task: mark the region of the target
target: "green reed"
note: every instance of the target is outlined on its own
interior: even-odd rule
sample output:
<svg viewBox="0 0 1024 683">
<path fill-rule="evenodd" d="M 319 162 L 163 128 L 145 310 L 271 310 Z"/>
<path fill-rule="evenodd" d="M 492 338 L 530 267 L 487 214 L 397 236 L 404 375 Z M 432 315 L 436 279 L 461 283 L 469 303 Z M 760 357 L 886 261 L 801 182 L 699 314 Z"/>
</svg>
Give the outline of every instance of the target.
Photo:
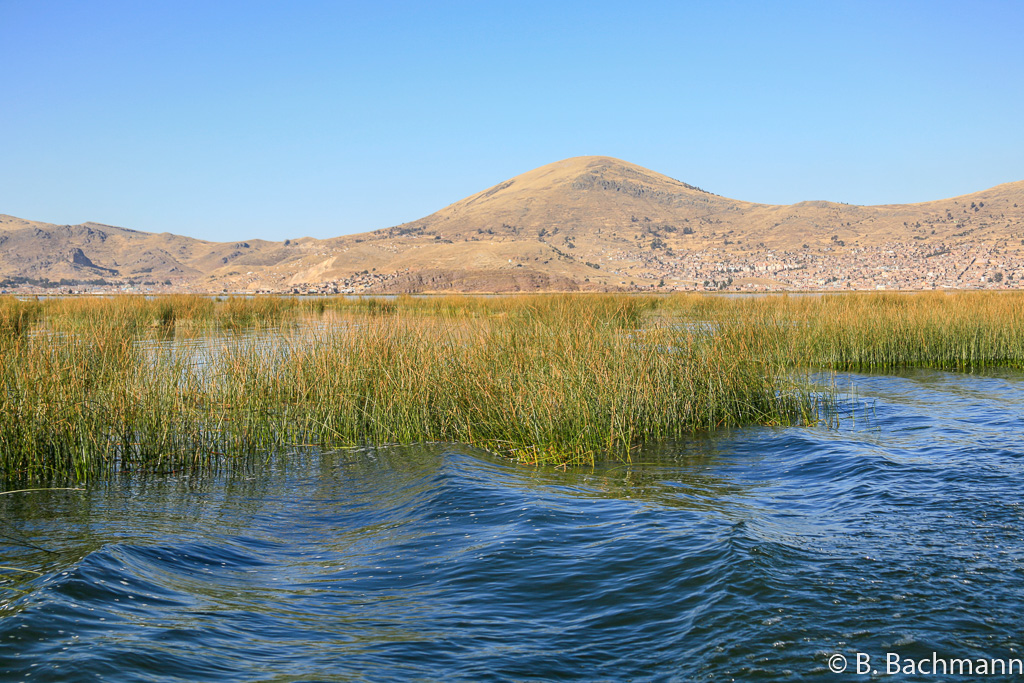
<svg viewBox="0 0 1024 683">
<path fill-rule="evenodd" d="M 809 297 L 780 296 L 740 302 L 720 303 L 712 315 L 716 320 L 741 315 L 758 322 L 768 340 L 773 338 L 777 356 L 791 365 L 841 370 L 889 370 L 912 367 L 923 367 L 965 371 L 989 366 L 1024 367 L 1024 292 L 908 293 L 837 294 Z"/>
<path fill-rule="evenodd" d="M 675 439 L 700 431 L 749 424 L 782 425 L 814 421 L 832 405 L 831 391 L 812 387 L 807 374 L 818 369 L 860 369 L 923 366 L 957 369 L 1024 364 L 1024 295 L 974 294 L 888 294 L 744 298 L 698 296 L 554 295 L 301 299 L 176 297 L 0 301 L 0 480 L 85 478 L 109 471 L 163 471 L 214 467 L 279 448 L 436 441 L 472 444 L 530 462 L 589 462 L 600 456 L 626 458 L 641 444 Z M 176 334 L 195 334 L 200 343 L 159 342 Z"/>
<path fill-rule="evenodd" d="M 0 344 L 24 338 L 31 326 L 41 316 L 42 308 L 37 301 L 22 301 L 10 296 L 0 296 Z"/>
<path fill-rule="evenodd" d="M 330 447 L 363 443 L 468 442 L 527 460 L 587 461 L 603 453 L 626 457 L 637 444 L 682 436 L 700 430 L 753 422 L 783 424 L 818 414 L 814 396 L 792 379 L 784 366 L 747 356 L 748 340 L 641 323 L 651 301 L 630 297 L 521 297 L 491 300 L 402 298 L 372 305 L 366 300 L 335 305 L 331 325 L 270 336 L 225 335 L 210 348 L 138 343 L 147 338 L 151 302 L 127 302 L 149 312 L 132 315 L 125 302 L 93 302 L 103 315 L 73 309 L 80 319 L 74 333 L 40 334 L 30 342 L 4 348 L 0 401 L 0 459 L 7 477 L 89 476 L 106 470 L 162 470 L 209 465 L 279 447 L 308 444 Z M 214 319 L 249 305 L 271 320 L 297 306 L 266 307 L 229 301 L 216 303 Z"/>
</svg>

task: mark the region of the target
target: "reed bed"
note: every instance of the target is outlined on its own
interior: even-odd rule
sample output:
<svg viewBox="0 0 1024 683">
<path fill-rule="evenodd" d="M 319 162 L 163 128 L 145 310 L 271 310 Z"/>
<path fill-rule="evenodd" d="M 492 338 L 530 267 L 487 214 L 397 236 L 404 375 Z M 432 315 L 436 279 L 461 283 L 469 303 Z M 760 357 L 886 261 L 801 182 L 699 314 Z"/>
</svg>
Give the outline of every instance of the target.
<svg viewBox="0 0 1024 683">
<path fill-rule="evenodd" d="M 799 347 L 803 362 L 833 369 L 876 369 L 889 370 L 904 367 L 926 367 L 965 371 L 989 366 L 1024 367 L 1024 294 L 1014 293 L 971 293 L 873 294 L 864 296 L 826 297 L 815 310 L 806 306 L 802 316 L 793 316 L 798 325 L 807 330 Z"/>
<path fill-rule="evenodd" d="M 914 367 L 967 371 L 993 366 L 1024 368 L 1024 292 L 938 292 L 904 293 L 880 292 L 832 294 L 817 296 L 777 296 L 737 299 L 685 296 L 662 300 L 661 313 L 691 320 L 703 319 L 715 323 L 743 319 L 757 326 L 776 357 L 791 366 L 839 370 L 891 370 Z"/>
<path fill-rule="evenodd" d="M 0 297 L 0 344 L 8 343 L 25 337 L 32 325 L 41 316 L 42 306 L 36 301 L 22 301 L 9 297 Z"/>
<path fill-rule="evenodd" d="M 835 400 L 828 388 L 812 387 L 807 376 L 818 369 L 881 369 L 922 366 L 968 370 L 989 365 L 1024 366 L 1024 295 L 978 293 L 737 298 L 688 295 L 669 296 L 581 295 L 295 299 L 280 298 L 130 297 L 28 301 L 0 297 L 0 480 L 84 479 L 107 472 L 156 472 L 215 467 L 277 449 L 434 441 L 472 444 L 530 462 L 588 463 L 599 457 L 627 458 L 638 445 L 726 427 L 750 424 L 786 425 L 817 420 Z M 174 334 L 195 335 L 196 343 L 181 343 Z"/>
</svg>

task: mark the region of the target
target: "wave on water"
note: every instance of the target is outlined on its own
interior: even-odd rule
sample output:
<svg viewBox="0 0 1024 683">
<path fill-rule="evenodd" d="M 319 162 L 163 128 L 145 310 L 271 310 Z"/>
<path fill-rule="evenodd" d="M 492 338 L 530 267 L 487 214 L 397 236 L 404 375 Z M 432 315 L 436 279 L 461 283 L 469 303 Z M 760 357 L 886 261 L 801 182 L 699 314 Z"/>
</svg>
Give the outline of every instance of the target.
<svg viewBox="0 0 1024 683">
<path fill-rule="evenodd" d="M 798 679 L 827 672 L 831 654 L 900 652 L 902 656 L 1021 657 L 1021 581 L 1024 576 L 1024 375 L 1010 372 L 970 375 L 920 371 L 896 376 L 842 374 L 838 379 L 857 410 L 832 427 L 754 428 L 697 437 L 643 452 L 634 461 L 566 471 L 519 466 L 460 445 L 442 444 L 295 454 L 268 461 L 267 469 L 205 477 L 125 478 L 96 483 L 84 490 L 1 495 L 0 565 L 23 570 L 0 572 L 0 680 L 403 680 L 589 680 Z"/>
</svg>

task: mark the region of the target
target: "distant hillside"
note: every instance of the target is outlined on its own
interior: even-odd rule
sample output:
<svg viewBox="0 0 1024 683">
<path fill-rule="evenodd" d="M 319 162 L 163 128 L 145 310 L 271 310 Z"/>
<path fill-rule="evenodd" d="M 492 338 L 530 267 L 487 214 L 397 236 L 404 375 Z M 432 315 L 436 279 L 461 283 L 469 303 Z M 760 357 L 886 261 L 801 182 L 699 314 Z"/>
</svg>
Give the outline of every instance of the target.
<svg viewBox="0 0 1024 683">
<path fill-rule="evenodd" d="M 813 200 L 789 206 L 762 205 L 721 197 L 641 167 L 608 157 L 579 157 L 553 163 L 512 178 L 410 223 L 362 234 L 324 240 L 262 241 L 215 243 L 165 233 L 157 235 L 93 223 L 62 227 L 0 215 L 0 277 L 58 281 L 102 279 L 113 282 L 158 283 L 203 291 L 320 289 L 362 291 L 513 291 L 741 286 L 871 288 L 874 278 L 900 286 L 912 282 L 945 286 L 1013 282 L 1024 252 L 1024 182 L 1011 183 L 960 197 L 911 205 L 856 206 Z"/>
</svg>

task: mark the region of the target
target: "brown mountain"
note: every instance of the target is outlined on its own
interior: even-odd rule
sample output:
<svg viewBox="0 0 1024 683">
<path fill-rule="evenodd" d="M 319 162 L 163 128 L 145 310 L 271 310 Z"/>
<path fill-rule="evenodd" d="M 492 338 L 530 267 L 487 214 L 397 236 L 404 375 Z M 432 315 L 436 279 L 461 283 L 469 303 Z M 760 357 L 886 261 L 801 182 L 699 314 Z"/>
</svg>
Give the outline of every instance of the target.
<svg viewBox="0 0 1024 683">
<path fill-rule="evenodd" d="M 609 289 L 654 286 L 673 288 L 736 286 L 800 287 L 949 286 L 993 285 L 998 271 L 1000 287 L 1024 275 L 1024 182 L 1010 183 L 962 197 L 910 205 L 858 206 L 819 201 L 783 206 L 757 204 L 725 198 L 632 164 L 607 157 L 577 157 L 532 170 L 455 203 L 417 221 L 364 234 L 321 240 L 214 243 L 164 233 L 157 235 L 92 223 L 59 227 L 0 215 L 0 277 L 156 282 L 202 290 L 323 288 L 381 291 L 483 291 Z"/>
</svg>

